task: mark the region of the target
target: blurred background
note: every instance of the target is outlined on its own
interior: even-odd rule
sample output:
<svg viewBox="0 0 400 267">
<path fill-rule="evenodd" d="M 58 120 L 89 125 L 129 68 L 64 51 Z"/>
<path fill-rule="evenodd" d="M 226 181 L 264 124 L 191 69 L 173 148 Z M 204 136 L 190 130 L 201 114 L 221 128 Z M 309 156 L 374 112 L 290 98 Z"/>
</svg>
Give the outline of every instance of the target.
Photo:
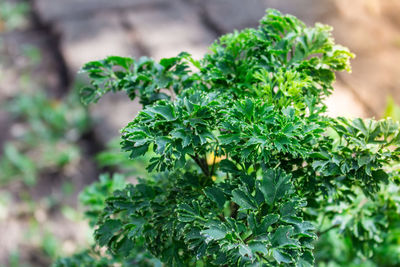
<svg viewBox="0 0 400 267">
<path fill-rule="evenodd" d="M 390 116 L 400 120 L 400 109 L 396 103 L 400 103 L 400 0 L 163 0 L 0 0 L 0 266 L 49 266 L 55 258 L 79 251 L 92 242 L 91 232 L 77 197 L 84 187 L 97 180 L 100 173 L 116 169 L 115 163 L 126 158 L 121 152 L 118 160 L 110 152 L 118 152 L 119 129 L 132 120 L 141 105 L 121 95 L 108 95 L 96 105 L 86 108 L 81 105 L 76 92 L 86 81 L 77 73 L 84 63 L 111 55 L 140 57 L 148 55 L 157 59 L 174 56 L 185 50 L 200 59 L 215 38 L 232 30 L 255 26 L 268 7 L 295 15 L 310 25 L 319 22 L 333 25 L 336 42 L 349 47 L 358 57 L 352 61 L 353 74 L 338 74 L 335 93 L 328 99 L 329 113 L 333 116 L 362 117 L 380 117 Z M 140 162 L 123 164 L 132 178 L 138 176 L 145 171 Z M 101 185 L 108 189 L 118 187 L 118 182 L 108 183 L 106 177 Z"/>
</svg>

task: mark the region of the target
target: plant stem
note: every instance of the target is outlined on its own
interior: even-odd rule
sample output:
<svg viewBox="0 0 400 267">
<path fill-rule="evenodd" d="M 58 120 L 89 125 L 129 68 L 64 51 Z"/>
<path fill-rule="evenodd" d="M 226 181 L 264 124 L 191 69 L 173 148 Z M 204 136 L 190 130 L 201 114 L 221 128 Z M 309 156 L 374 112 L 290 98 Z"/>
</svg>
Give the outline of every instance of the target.
<svg viewBox="0 0 400 267">
<path fill-rule="evenodd" d="M 318 233 L 317 232 L 318 237 L 328 232 L 333 229 L 337 228 L 341 225 L 340 224 L 336 224 L 334 225 L 333 225 L 325 230 Z"/>
<path fill-rule="evenodd" d="M 246 238 L 244 239 L 244 243 L 246 243 L 252 239 L 253 239 L 254 235 L 253 237 L 253 234 L 250 235 Z"/>
<path fill-rule="evenodd" d="M 214 171 L 216 159 L 215 153 L 214 152 L 214 157 L 212 166 L 211 171 L 211 175 L 210 173 L 211 177 L 214 173 Z"/>
<path fill-rule="evenodd" d="M 206 176 L 209 177 L 210 175 L 209 170 L 207 164 L 205 167 L 204 162 L 205 161 L 201 161 L 203 160 L 199 158 L 197 154 L 194 155 L 196 156 L 190 155 L 190 156 L 196 163 L 201 169 Z"/>
</svg>

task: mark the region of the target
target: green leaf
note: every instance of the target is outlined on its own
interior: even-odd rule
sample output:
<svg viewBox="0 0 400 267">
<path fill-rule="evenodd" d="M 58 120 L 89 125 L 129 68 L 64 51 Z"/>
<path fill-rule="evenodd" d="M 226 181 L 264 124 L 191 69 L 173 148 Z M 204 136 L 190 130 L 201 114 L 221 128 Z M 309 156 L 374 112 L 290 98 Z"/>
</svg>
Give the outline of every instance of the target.
<svg viewBox="0 0 400 267">
<path fill-rule="evenodd" d="M 227 234 L 228 233 L 224 230 L 215 226 L 213 226 L 208 229 L 201 231 L 201 235 L 202 235 L 206 238 L 206 242 L 208 242 L 212 240 L 220 240 L 224 238 Z"/>
<path fill-rule="evenodd" d="M 155 143 L 157 146 L 157 153 L 160 154 L 164 153 L 166 147 L 170 142 L 171 141 L 168 137 L 162 136 L 161 137 L 157 137 L 155 141 Z"/>
<path fill-rule="evenodd" d="M 131 65 L 134 64 L 134 60 L 132 58 L 126 57 L 113 56 L 109 56 L 107 59 L 107 61 L 111 62 L 116 65 L 123 67 L 126 70 L 128 70 Z"/>
<path fill-rule="evenodd" d="M 290 220 L 286 222 L 291 222 L 294 227 L 294 234 L 297 236 L 307 237 L 314 238 L 316 237 L 316 235 L 313 231 L 315 230 L 315 227 L 311 222 L 307 221 L 301 221 L 300 218 L 298 222 L 293 220 L 291 221 Z"/>
<path fill-rule="evenodd" d="M 136 238 L 141 236 L 143 229 L 146 223 L 146 220 L 143 218 L 137 216 L 133 216 L 130 221 L 132 225 L 132 229 L 129 231 L 128 236 L 130 238 Z"/>
<path fill-rule="evenodd" d="M 226 201 L 225 195 L 224 194 L 222 190 L 214 186 L 212 187 L 208 187 L 204 189 L 204 192 L 206 196 L 217 204 L 218 208 L 222 209 L 223 208 Z"/>
<path fill-rule="evenodd" d="M 278 264 L 285 263 L 292 263 L 292 259 L 290 255 L 291 254 L 289 254 L 285 252 L 280 249 L 273 249 L 272 252 L 272 254 L 274 258 L 277 262 Z"/>
<path fill-rule="evenodd" d="M 160 115 L 165 119 L 168 121 L 171 121 L 176 119 L 173 107 L 170 105 L 160 106 L 162 105 L 158 105 L 147 109 L 155 113 Z"/>
<path fill-rule="evenodd" d="M 253 254 L 252 251 L 249 246 L 248 246 L 244 244 L 239 244 L 239 252 L 242 257 L 246 257 L 253 258 Z"/>
<path fill-rule="evenodd" d="M 261 221 L 260 225 L 258 226 L 256 230 L 256 234 L 262 234 L 267 233 L 269 227 L 274 224 L 279 220 L 279 215 L 277 214 L 268 214 L 268 215 L 264 217 Z"/>
<path fill-rule="evenodd" d="M 282 198 L 292 190 L 292 186 L 290 181 L 290 177 L 281 172 L 272 170 L 267 170 L 264 175 L 262 179 L 259 183 L 260 183 L 259 187 L 264 196 L 265 200 L 269 205 L 273 205 L 274 203 Z"/>
<path fill-rule="evenodd" d="M 149 145 L 150 144 L 146 144 L 141 146 L 136 147 L 132 147 L 130 150 L 130 152 L 131 152 L 129 157 L 132 159 L 134 159 L 138 157 L 143 156 L 148 151 Z M 126 147 L 123 149 L 128 150 L 128 148 Z"/>
<path fill-rule="evenodd" d="M 353 123 L 353 126 L 363 133 L 365 137 L 367 137 L 369 133 L 369 132 L 363 120 L 359 118 L 355 119 L 354 119 L 352 123 Z"/>
<path fill-rule="evenodd" d="M 231 161 L 227 159 L 223 159 L 219 164 L 220 164 L 220 170 L 229 173 L 234 173 L 238 171 L 238 169 L 235 164 Z"/>
<path fill-rule="evenodd" d="M 185 223 L 194 221 L 195 220 L 200 217 L 199 211 L 195 208 L 193 208 L 187 204 L 180 204 L 178 207 L 177 211 L 178 213 L 178 220 Z"/>
<path fill-rule="evenodd" d="M 314 266 L 314 257 L 310 251 L 305 251 L 301 256 L 296 264 L 296 267 L 310 267 Z"/>
<path fill-rule="evenodd" d="M 85 87 L 81 89 L 80 93 L 81 101 L 86 105 L 97 102 L 99 100 L 100 96 L 98 93 L 97 89 L 96 89 L 92 87 Z"/>
<path fill-rule="evenodd" d="M 251 210 L 255 210 L 257 209 L 257 205 L 254 198 L 249 193 L 243 186 L 241 189 L 236 189 L 232 191 L 232 201 L 239 205 L 240 209 L 242 210 L 246 210 L 250 209 Z"/>
<path fill-rule="evenodd" d="M 279 226 L 276 231 L 272 235 L 271 239 L 271 243 L 273 247 L 296 247 L 300 244 L 297 240 L 292 238 L 293 232 L 293 227 L 289 226 Z"/>
<path fill-rule="evenodd" d="M 124 257 L 128 257 L 134 248 L 135 247 L 135 243 L 133 241 L 126 237 L 124 237 L 121 241 L 117 242 L 115 246 L 114 245 L 114 250 L 118 255 L 122 255 Z"/>
<path fill-rule="evenodd" d="M 389 175 L 383 170 L 374 170 L 376 171 L 372 171 L 372 177 L 376 180 L 386 183 L 388 182 Z"/>
<path fill-rule="evenodd" d="M 95 235 L 96 239 L 100 246 L 104 246 L 108 244 L 109 242 L 114 236 L 121 228 L 122 224 L 120 220 L 111 220 L 111 219 L 106 221 L 96 230 Z"/>
<path fill-rule="evenodd" d="M 268 255 L 268 251 L 267 246 L 266 244 L 261 242 L 262 241 L 253 241 L 249 242 L 249 247 L 251 250 L 253 254 L 260 253 L 265 254 L 263 255 Z"/>
</svg>

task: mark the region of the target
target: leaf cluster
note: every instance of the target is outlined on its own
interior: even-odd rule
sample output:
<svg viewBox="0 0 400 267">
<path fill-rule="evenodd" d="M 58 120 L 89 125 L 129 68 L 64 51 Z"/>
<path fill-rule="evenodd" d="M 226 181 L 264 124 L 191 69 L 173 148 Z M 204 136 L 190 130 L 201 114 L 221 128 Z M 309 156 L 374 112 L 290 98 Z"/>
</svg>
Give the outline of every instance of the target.
<svg viewBox="0 0 400 267">
<path fill-rule="evenodd" d="M 195 60 L 187 53 L 156 62 L 147 58 L 136 61 L 130 58 L 112 57 L 86 64 L 82 69 L 91 79 L 91 86 L 82 89 L 83 103 L 95 102 L 108 91 L 124 91 L 132 99 L 138 96 L 144 108 L 122 131 L 121 147 L 134 159 L 151 154 L 147 170 L 154 175 L 116 191 L 106 201 L 106 206 L 98 218 L 95 236 L 98 245 L 107 247 L 112 256 L 134 257 L 139 246 L 169 266 L 314 266 L 314 243 L 331 230 L 340 229 L 343 236 L 353 241 L 354 249 L 367 256 L 373 252 L 373 246 L 381 241 L 382 234 L 392 223 L 391 218 L 398 210 L 396 202 L 390 208 L 377 194 L 388 184 L 398 183 L 398 171 L 391 166 L 399 160 L 400 131 L 398 123 L 388 120 L 380 121 L 326 117 L 324 100 L 332 91 L 336 71 L 350 70 L 349 61 L 353 56 L 346 48 L 334 44 L 330 27 L 318 24 L 310 28 L 294 17 L 269 9 L 257 29 L 248 29 L 223 36 L 213 44 L 203 59 Z"/>
</svg>

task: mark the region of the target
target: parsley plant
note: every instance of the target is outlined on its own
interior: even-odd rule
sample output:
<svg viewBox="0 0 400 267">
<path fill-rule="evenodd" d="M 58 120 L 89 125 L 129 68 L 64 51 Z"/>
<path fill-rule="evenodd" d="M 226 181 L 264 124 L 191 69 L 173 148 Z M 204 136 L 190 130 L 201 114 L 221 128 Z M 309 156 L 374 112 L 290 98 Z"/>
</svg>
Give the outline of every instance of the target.
<svg viewBox="0 0 400 267">
<path fill-rule="evenodd" d="M 152 175 L 115 192 L 106 201 L 105 207 L 98 218 L 95 238 L 98 246 L 105 246 L 112 255 L 129 265 L 148 266 L 155 257 L 167 266 L 295 266 L 302 267 L 314 265 L 314 244 L 330 231 L 340 229 L 340 234 L 352 241 L 354 252 L 369 258 L 376 247 L 390 233 L 386 232 L 399 208 L 399 200 L 381 192 L 398 181 L 398 171 L 394 166 L 399 160 L 400 133 L 398 124 L 390 120 L 374 120 L 331 118 L 327 116 L 324 101 L 331 93 L 336 71 L 350 71 L 349 61 L 353 56 L 347 49 L 334 43 L 329 26 L 318 24 L 309 28 L 295 17 L 268 10 L 258 29 L 248 29 L 223 36 L 210 47 L 210 52 L 200 60 L 195 60 L 187 52 L 156 62 L 148 57 L 137 60 L 115 56 L 86 64 L 83 69 L 91 79 L 91 86 L 82 90 L 82 101 L 87 104 L 95 101 L 108 92 L 124 91 L 132 100 L 138 97 L 145 108 L 122 130 L 121 147 L 134 159 L 147 154 L 151 155 L 147 169 Z"/>
</svg>

